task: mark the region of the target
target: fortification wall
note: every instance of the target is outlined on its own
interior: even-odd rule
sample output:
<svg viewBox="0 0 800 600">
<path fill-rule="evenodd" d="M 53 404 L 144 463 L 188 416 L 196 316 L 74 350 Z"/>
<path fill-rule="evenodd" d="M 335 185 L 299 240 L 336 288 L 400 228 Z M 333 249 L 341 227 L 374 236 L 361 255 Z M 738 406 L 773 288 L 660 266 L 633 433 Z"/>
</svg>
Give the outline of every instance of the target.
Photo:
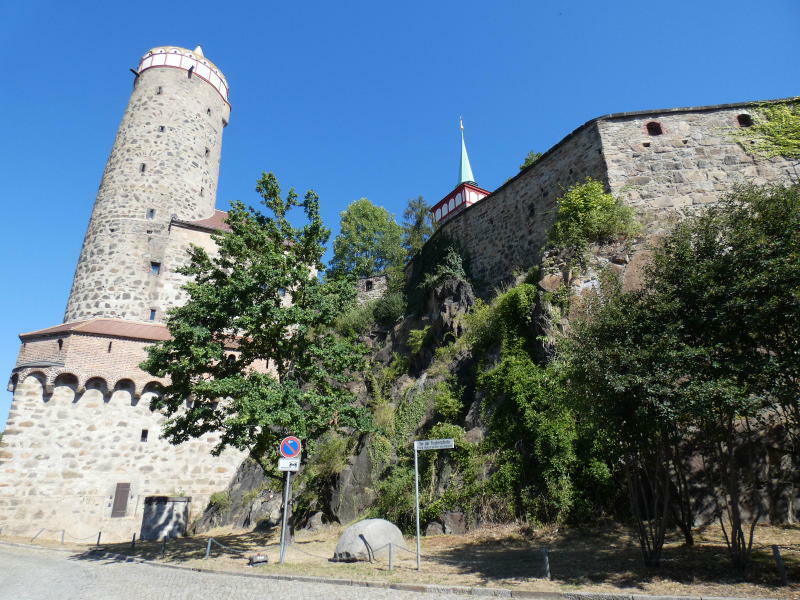
<svg viewBox="0 0 800 600">
<path fill-rule="evenodd" d="M 781 157 L 765 158 L 748 153 L 737 136 L 747 119 L 740 121 L 739 116 L 751 114 L 756 105 L 751 103 L 609 115 L 588 122 L 561 141 L 536 162 L 481 201 L 446 221 L 434 235 L 446 235 L 460 242 L 469 256 L 473 276 L 477 278 L 480 292 L 485 294 L 539 263 L 556 211 L 555 200 L 570 186 L 591 177 L 603 182 L 615 196 L 636 209 L 637 218 L 644 226 L 643 236 L 617 266 L 628 284 L 635 285 L 648 256 L 647 248 L 653 239 L 679 220 L 720 200 L 738 184 L 751 183 L 759 185 L 795 181 L 800 177 L 800 161 Z M 656 123 L 662 133 L 653 136 L 647 123 Z M 581 286 L 594 285 L 595 281 L 582 281 Z"/>
<path fill-rule="evenodd" d="M 641 221 L 647 225 L 648 233 L 658 233 L 675 221 L 717 202 L 737 185 L 748 183 L 759 185 L 787 182 L 800 176 L 800 161 L 779 157 L 766 159 L 747 152 L 737 137 L 743 128 L 738 117 L 752 116 L 754 105 L 723 106 L 695 109 L 673 109 L 643 114 L 622 115 L 599 119 L 598 123 L 607 167 L 607 182 L 612 193 L 637 210 Z M 659 136 L 648 134 L 647 123 L 657 123 L 662 132 Z"/>
<path fill-rule="evenodd" d="M 123 384 L 109 390 L 95 378 L 81 393 L 77 380 L 68 377 L 57 379 L 51 394 L 46 393 L 41 376 L 33 373 L 17 384 L 0 453 L 0 526 L 6 532 L 34 535 L 39 529 L 66 530 L 68 538 L 94 539 L 101 530 L 106 541 L 124 541 L 140 530 L 145 497 L 152 495 L 192 496 L 192 517 L 204 510 L 211 493 L 225 489 L 244 455 L 238 451 L 228 450 L 214 458 L 209 454 L 219 436 L 212 434 L 174 446 L 159 438 L 164 417 L 149 410 L 149 402 L 153 392 L 145 391 L 139 396 Z M 124 516 L 111 517 L 117 483 L 130 483 L 130 491 Z M 43 533 L 46 537 L 59 538 L 59 530 Z"/>
<path fill-rule="evenodd" d="M 493 288 L 511 280 L 515 272 L 523 272 L 540 262 L 547 235 L 555 217 L 555 201 L 565 189 L 589 176 L 604 181 L 606 173 L 600 138 L 596 127 L 591 125 L 575 131 L 547 153 L 534 165 L 511 179 L 489 196 L 452 217 L 440 227 L 434 235 L 446 235 L 458 241 L 468 253 L 472 275 L 479 281 L 482 292 L 489 292 Z"/>
<path fill-rule="evenodd" d="M 101 317 L 148 321 L 151 309 L 157 309 L 157 321 L 165 309 L 158 297 L 150 273 L 152 262 L 163 263 L 168 243 L 169 223 L 173 216 L 188 221 L 210 217 L 214 213 L 223 129 L 229 118 L 230 107 L 211 84 L 177 68 L 160 67 L 147 69 L 138 77 L 104 172 L 78 263 L 65 315 L 65 322 Z"/>
</svg>

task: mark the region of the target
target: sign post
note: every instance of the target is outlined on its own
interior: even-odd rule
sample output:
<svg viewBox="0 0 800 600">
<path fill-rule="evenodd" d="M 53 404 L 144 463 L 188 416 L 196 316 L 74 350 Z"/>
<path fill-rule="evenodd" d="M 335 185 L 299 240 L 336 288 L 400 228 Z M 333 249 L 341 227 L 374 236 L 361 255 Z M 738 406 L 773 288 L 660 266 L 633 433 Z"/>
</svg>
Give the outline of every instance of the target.
<svg viewBox="0 0 800 600">
<path fill-rule="evenodd" d="M 448 438 L 446 439 L 424 440 L 419 440 L 414 442 L 415 489 L 416 525 L 416 567 L 418 571 L 420 570 L 421 556 L 421 545 L 420 522 L 419 513 L 420 513 L 419 492 L 418 451 L 448 449 L 454 448 L 454 439 Z"/>
<path fill-rule="evenodd" d="M 292 473 L 298 471 L 301 458 L 302 445 L 299 439 L 294 436 L 287 436 L 279 443 L 279 452 L 283 458 L 279 459 L 278 466 L 279 470 L 286 472 L 286 480 L 284 489 L 282 521 L 281 530 L 279 563 L 283 564 L 285 560 L 285 555 L 287 536 L 288 516 L 290 497 Z"/>
</svg>

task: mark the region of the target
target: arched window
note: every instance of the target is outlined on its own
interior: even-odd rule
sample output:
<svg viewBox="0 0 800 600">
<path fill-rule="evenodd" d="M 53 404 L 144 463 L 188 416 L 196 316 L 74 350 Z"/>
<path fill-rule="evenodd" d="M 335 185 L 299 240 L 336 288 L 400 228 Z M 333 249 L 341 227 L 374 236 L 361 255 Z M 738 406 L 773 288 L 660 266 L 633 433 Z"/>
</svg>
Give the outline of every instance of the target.
<svg viewBox="0 0 800 600">
<path fill-rule="evenodd" d="M 753 124 L 753 120 L 751 115 L 747 114 L 739 114 L 737 117 L 737 122 L 740 127 L 751 127 Z"/>
<path fill-rule="evenodd" d="M 435 212 L 435 220 L 438 221 L 440 220 L 441 216 L 441 208 L 437 208 Z"/>
</svg>

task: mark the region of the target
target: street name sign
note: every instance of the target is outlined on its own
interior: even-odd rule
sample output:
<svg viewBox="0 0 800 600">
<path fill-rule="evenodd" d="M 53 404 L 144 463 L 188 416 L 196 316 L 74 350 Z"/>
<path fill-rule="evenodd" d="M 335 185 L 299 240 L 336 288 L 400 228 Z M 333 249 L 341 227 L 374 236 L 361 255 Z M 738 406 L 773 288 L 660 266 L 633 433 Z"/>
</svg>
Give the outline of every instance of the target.
<svg viewBox="0 0 800 600">
<path fill-rule="evenodd" d="M 423 440 L 415 441 L 415 450 L 422 451 L 427 450 L 454 449 L 454 438 L 445 439 Z"/>
</svg>

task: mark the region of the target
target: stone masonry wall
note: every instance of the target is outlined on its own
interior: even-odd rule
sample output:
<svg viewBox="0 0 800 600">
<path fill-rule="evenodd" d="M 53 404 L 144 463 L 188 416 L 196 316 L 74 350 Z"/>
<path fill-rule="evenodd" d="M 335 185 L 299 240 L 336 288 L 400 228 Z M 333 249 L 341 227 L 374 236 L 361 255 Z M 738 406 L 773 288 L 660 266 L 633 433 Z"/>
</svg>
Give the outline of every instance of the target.
<svg viewBox="0 0 800 600">
<path fill-rule="evenodd" d="M 570 186 L 591 177 L 602 181 L 616 197 L 636 209 L 637 218 L 644 226 L 643 236 L 620 266 L 627 284 L 636 285 L 648 256 L 647 246 L 673 223 L 718 201 L 738 184 L 785 183 L 800 178 L 800 161 L 779 157 L 767 159 L 749 154 L 734 137 L 741 126 L 736 116 L 753 112 L 755 103 L 610 115 L 592 120 L 576 130 L 551 149 L 538 161 L 481 201 L 449 219 L 434 235 L 447 235 L 461 243 L 469 257 L 473 275 L 479 281 L 479 292 L 485 295 L 541 261 L 544 246 L 556 212 L 555 200 Z M 646 127 L 651 122 L 660 123 L 662 135 L 651 135 Z M 594 285 L 595 281 L 584 281 L 582 287 Z"/>
<path fill-rule="evenodd" d="M 513 178 L 489 196 L 450 218 L 434 235 L 446 235 L 460 242 L 468 253 L 472 275 L 478 280 L 481 293 L 486 294 L 494 288 L 512 280 L 515 272 L 523 272 L 539 263 L 547 235 L 555 216 L 555 201 L 569 186 L 582 181 L 588 176 L 605 182 L 605 164 L 603 158 L 600 138 L 596 126 L 590 125 L 575 131 L 533 165 Z"/>
<path fill-rule="evenodd" d="M 734 136 L 742 128 L 736 118 L 740 115 L 752 115 L 753 105 L 711 107 L 704 109 L 674 109 L 643 114 L 613 116 L 597 120 L 607 166 L 607 181 L 612 192 L 627 204 L 636 208 L 649 233 L 658 233 L 671 223 L 717 201 L 738 184 L 750 183 L 758 185 L 786 182 L 800 175 L 799 161 L 780 157 L 765 159 L 748 153 Z M 647 123 L 657 122 L 663 131 L 661 135 L 648 135 Z"/>
<path fill-rule="evenodd" d="M 182 305 L 188 298 L 182 287 L 188 281 L 187 277 L 177 273 L 177 269 L 188 265 L 189 261 L 188 248 L 192 245 L 199 246 L 212 256 L 217 252 L 216 245 L 209 233 L 184 227 L 173 225 L 162 255 L 162 275 L 158 277 L 159 285 L 157 295 L 161 309 L 165 311 L 172 307 Z M 157 319 L 161 319 L 161 315 L 157 315 Z"/>
<path fill-rule="evenodd" d="M 190 221 L 209 217 L 214 213 L 223 129 L 229 118 L 230 107 L 211 85 L 197 77 L 191 78 L 182 70 L 163 67 L 147 69 L 138 77 L 104 172 L 78 263 L 65 315 L 65 322 L 101 317 L 148 321 L 150 309 L 157 309 L 157 321 L 163 315 L 165 306 L 154 289 L 150 262 L 164 263 L 171 217 Z"/>
<path fill-rule="evenodd" d="M 66 530 L 67 540 L 81 538 L 90 542 L 101 530 L 105 541 L 125 541 L 140 530 L 145 497 L 151 495 L 192 496 L 192 518 L 203 511 L 211 494 L 224 489 L 244 456 L 238 451 L 228 450 L 218 457 L 212 457 L 209 452 L 217 440 L 215 433 L 175 446 L 158 438 L 164 417 L 149 410 L 150 391 L 137 396 L 124 386 L 109 390 L 89 384 L 82 393 L 73 379 L 58 380 L 51 394 L 45 393 L 41 377 L 33 373 L 17 384 L 0 453 L 0 525 L 6 533 L 33 536 L 39 529 Z M 131 483 L 126 516 L 111 518 L 111 508 L 117 483 Z M 44 537 L 59 538 L 60 530 L 42 533 Z M 142 430 L 147 430 L 147 441 L 142 441 Z"/>
</svg>

